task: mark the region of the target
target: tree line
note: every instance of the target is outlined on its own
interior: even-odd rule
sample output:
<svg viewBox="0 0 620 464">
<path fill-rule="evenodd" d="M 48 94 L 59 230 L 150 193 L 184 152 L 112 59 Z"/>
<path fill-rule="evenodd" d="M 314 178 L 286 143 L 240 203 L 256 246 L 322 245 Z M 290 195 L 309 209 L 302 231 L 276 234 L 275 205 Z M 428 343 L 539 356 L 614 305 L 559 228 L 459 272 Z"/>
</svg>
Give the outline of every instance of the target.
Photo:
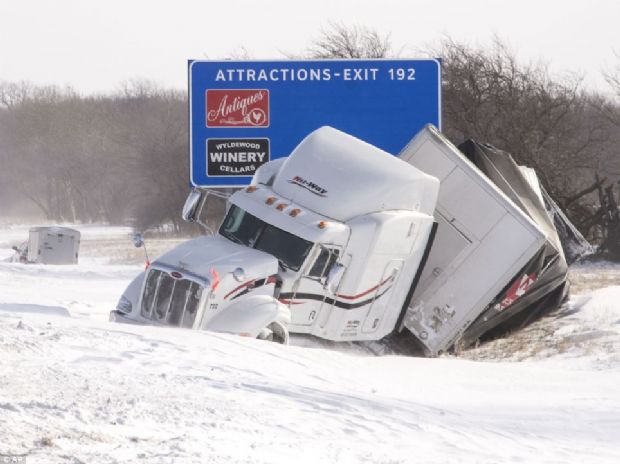
<svg viewBox="0 0 620 464">
<path fill-rule="evenodd" d="M 70 89 L 54 87 L 38 87 L 23 83 L 1 83 L 0 91 L 0 204 L 18 203 L 25 208 L 28 202 L 38 208 L 46 220 L 54 222 L 104 222 L 112 224 L 131 224 L 142 229 L 162 223 L 172 224 L 177 231 L 181 226 L 179 212 L 188 191 L 187 126 L 187 102 L 184 92 L 160 88 L 151 83 L 145 81 L 129 83 L 112 95 L 82 96 Z"/>
<path fill-rule="evenodd" d="M 177 232 L 187 228 L 180 219 L 180 211 L 188 190 L 188 132 L 187 97 L 184 91 L 162 88 L 148 81 L 128 82 L 115 92 L 105 95 L 82 95 L 69 88 L 36 86 L 26 83 L 0 82 L 0 217 L 3 210 L 35 207 L 49 222 L 106 222 L 112 224 L 130 224 L 141 230 L 170 223 Z M 598 225 L 588 220 L 598 208 L 598 199 L 589 188 L 596 174 L 612 183 L 620 177 L 620 68 L 608 70 L 606 76 L 610 85 L 608 93 L 595 93 L 585 88 L 579 76 L 568 74 L 554 77 L 543 63 L 521 63 L 499 39 L 490 48 L 480 48 L 446 39 L 435 48 L 419 54 L 442 57 L 443 132 L 456 144 L 468 138 L 491 144 L 513 154 L 517 161 L 536 169 L 546 189 L 589 238 L 596 240 L 600 233 Z M 298 56 L 312 58 L 381 58 L 398 56 L 388 37 L 366 28 L 331 25 Z M 219 202 L 215 209 L 221 215 L 222 208 Z"/>
</svg>

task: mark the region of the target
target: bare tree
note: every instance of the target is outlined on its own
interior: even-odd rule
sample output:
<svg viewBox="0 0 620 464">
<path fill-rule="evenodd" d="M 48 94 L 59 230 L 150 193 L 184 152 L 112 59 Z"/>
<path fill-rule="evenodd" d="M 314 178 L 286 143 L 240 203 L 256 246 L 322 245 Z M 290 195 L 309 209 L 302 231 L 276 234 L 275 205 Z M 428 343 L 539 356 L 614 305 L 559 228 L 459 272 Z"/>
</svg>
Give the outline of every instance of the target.
<svg viewBox="0 0 620 464">
<path fill-rule="evenodd" d="M 0 88 L 0 157 L 2 163 L 0 192 L 3 201 L 19 202 L 21 197 L 37 206 L 48 220 L 63 221 L 126 223 L 130 221 L 144 228 L 163 223 L 173 224 L 177 230 L 184 226 L 179 219 L 179 212 L 188 189 L 187 180 L 188 164 L 187 155 L 186 98 L 184 93 L 162 89 L 147 80 L 124 83 L 116 94 L 92 97 L 82 97 L 67 89 L 35 87 L 29 84 L 3 84 Z"/>
<path fill-rule="evenodd" d="M 617 63 L 616 63 L 615 67 L 604 72 L 604 76 L 609 86 L 612 93 L 612 98 L 608 99 L 604 99 L 601 101 L 599 106 L 602 112 L 609 120 L 613 124 L 618 127 L 620 127 L 620 52 L 616 52 Z"/>
<path fill-rule="evenodd" d="M 496 40 L 492 49 L 473 48 L 447 39 L 436 53 L 443 58 L 443 101 L 444 131 L 455 141 L 471 138 L 492 144 L 513 154 L 520 163 L 536 168 L 545 185 L 559 203 L 590 183 L 596 170 L 605 163 L 604 154 L 610 136 L 609 128 L 595 112 L 596 97 L 581 90 L 581 77 L 569 74 L 554 79 L 544 64 L 522 64 L 501 40 Z"/>
<path fill-rule="evenodd" d="M 616 97 L 620 99 L 620 50 L 614 53 L 616 57 L 617 61 L 614 68 L 605 72 L 604 73 L 605 78 L 614 93 Z"/>
<path fill-rule="evenodd" d="M 322 30 L 320 36 L 311 43 L 306 53 L 308 57 L 318 59 L 343 58 L 343 59 L 376 58 L 384 58 L 393 54 L 389 35 L 381 35 L 374 30 L 363 26 L 356 26 L 348 27 L 340 23 L 330 23 L 328 27 Z"/>
</svg>

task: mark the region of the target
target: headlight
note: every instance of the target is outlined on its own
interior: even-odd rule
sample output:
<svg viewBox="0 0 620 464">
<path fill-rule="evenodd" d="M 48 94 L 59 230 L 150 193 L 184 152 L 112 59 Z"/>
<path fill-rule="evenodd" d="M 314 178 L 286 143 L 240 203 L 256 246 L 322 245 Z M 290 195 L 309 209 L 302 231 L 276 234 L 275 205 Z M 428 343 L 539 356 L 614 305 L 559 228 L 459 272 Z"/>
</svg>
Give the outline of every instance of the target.
<svg viewBox="0 0 620 464">
<path fill-rule="evenodd" d="M 122 295 L 116 307 L 117 310 L 121 312 L 126 314 L 131 313 L 132 309 L 132 303 L 129 299 Z"/>
</svg>

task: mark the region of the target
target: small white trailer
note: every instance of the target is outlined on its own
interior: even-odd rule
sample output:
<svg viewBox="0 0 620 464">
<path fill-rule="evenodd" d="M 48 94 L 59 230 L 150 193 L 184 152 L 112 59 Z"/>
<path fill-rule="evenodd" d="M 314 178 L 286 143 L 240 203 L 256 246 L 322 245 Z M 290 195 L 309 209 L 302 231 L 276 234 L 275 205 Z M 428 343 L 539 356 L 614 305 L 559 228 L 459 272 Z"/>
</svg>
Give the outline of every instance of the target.
<svg viewBox="0 0 620 464">
<path fill-rule="evenodd" d="M 81 233 L 79 231 L 71 228 L 63 227 L 35 227 L 30 229 L 29 234 L 27 258 L 27 262 L 43 264 L 77 264 L 78 260 Z"/>
</svg>

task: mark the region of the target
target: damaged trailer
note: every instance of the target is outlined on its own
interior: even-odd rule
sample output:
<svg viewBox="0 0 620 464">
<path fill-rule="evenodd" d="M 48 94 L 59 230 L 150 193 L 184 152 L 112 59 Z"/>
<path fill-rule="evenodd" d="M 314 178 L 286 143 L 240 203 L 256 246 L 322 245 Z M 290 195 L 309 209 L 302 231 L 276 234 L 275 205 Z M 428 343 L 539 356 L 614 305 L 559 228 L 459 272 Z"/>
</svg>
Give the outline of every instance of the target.
<svg viewBox="0 0 620 464">
<path fill-rule="evenodd" d="M 519 329 L 553 309 L 558 307 L 568 293 L 567 269 L 570 264 L 594 251 L 592 247 L 564 214 L 543 187 L 533 169 L 517 165 L 511 155 L 488 144 L 479 144 L 472 140 L 468 140 L 457 147 L 473 163 L 519 207 L 530 217 L 545 234 L 545 243 L 537 254 L 516 277 L 509 287 L 502 292 L 498 296 L 468 329 L 463 336 L 464 344 L 470 344 L 482 336 L 492 336 L 512 330 Z"/>
<path fill-rule="evenodd" d="M 563 222 L 569 230 L 571 225 L 564 215 L 553 215 L 555 205 L 547 195 L 547 208 L 544 194 L 534 170 L 518 166 L 510 155 L 487 145 L 482 145 L 470 140 L 456 147 L 433 127 L 427 127 L 401 152 L 400 157 L 422 170 L 439 178 L 441 185 L 435 216 L 438 226 L 437 236 L 418 287 L 409 305 L 404 324 L 420 341 L 428 353 L 437 354 L 454 346 L 468 346 L 482 338 L 522 327 L 560 304 L 567 292 L 567 263 L 562 243 L 555 227 L 554 220 Z M 586 243 L 577 231 L 574 242 Z M 574 260 L 580 254 L 576 251 L 571 256 Z"/>
</svg>

